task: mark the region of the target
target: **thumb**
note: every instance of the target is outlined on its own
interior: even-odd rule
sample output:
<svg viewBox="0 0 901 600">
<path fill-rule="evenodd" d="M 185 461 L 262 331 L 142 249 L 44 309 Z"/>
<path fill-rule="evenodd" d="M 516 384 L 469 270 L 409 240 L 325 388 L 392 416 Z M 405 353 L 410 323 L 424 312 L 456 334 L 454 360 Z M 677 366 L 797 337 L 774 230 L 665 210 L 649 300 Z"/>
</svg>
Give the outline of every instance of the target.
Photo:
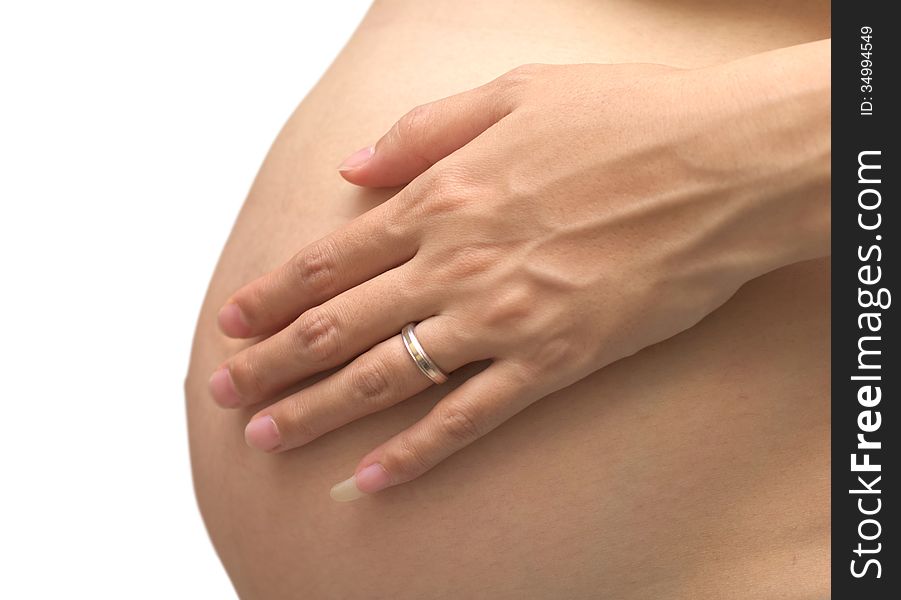
<svg viewBox="0 0 901 600">
<path fill-rule="evenodd" d="M 350 155 L 337 169 L 348 182 L 367 187 L 389 187 L 405 185 L 443 158 L 467 144 L 513 110 L 512 94 L 505 93 L 500 79 L 475 89 L 427 104 L 418 106 L 403 116 L 375 145 L 364 148 Z"/>
</svg>

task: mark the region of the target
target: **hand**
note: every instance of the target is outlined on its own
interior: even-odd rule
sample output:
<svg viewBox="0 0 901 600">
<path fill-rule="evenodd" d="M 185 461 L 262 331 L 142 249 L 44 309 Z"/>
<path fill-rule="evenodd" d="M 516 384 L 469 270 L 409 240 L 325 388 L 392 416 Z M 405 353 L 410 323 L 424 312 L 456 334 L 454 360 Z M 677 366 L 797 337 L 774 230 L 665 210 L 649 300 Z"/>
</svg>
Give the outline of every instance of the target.
<svg viewBox="0 0 901 600">
<path fill-rule="evenodd" d="M 448 373 L 470 362 L 488 359 L 492 364 L 443 398 L 426 417 L 364 456 L 351 478 L 332 489 L 335 499 L 350 499 L 414 479 L 532 403 L 610 363 L 685 330 L 727 300 L 745 281 L 782 265 L 827 253 L 828 217 L 822 211 L 823 166 L 828 173 L 828 140 L 798 132 L 821 127 L 823 96 L 814 79 L 797 93 L 751 93 L 760 64 L 737 64 L 691 71 L 646 64 L 616 65 L 523 66 L 479 88 L 412 110 L 374 146 L 350 157 L 341 172 L 348 181 L 369 186 L 407 185 L 395 196 L 326 237 L 307 246 L 285 265 L 237 291 L 219 313 L 220 328 L 234 338 L 274 334 L 228 359 L 211 379 L 211 393 L 222 406 L 243 406 L 266 400 L 302 379 L 352 360 L 337 372 L 257 413 L 246 428 L 247 443 L 266 451 L 282 451 L 302 445 L 349 422 L 402 401 L 434 384 L 415 366 L 397 334 L 407 322 L 417 322 L 416 333 L 435 363 Z"/>
</svg>

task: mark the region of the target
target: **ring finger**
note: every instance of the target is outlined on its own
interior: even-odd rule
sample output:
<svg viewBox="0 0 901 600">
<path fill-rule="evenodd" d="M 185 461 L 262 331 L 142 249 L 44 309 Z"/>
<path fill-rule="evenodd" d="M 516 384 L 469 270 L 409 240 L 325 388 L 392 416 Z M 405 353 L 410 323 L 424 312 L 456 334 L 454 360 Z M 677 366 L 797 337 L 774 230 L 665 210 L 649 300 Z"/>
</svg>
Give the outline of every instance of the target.
<svg viewBox="0 0 901 600">
<path fill-rule="evenodd" d="M 411 397 L 434 384 L 418 367 L 406 349 L 400 335 L 396 335 L 375 346 L 339 371 L 307 388 L 268 407 L 253 417 L 245 431 L 247 444 L 265 451 L 283 451 L 306 444 L 326 433 L 369 414 L 385 409 Z M 466 364 L 491 357 L 484 349 L 476 348 L 456 334 L 455 319 L 446 315 L 438 315 L 427 319 L 416 326 L 416 335 L 427 350 L 429 356 L 444 372 L 450 372 Z"/>
</svg>

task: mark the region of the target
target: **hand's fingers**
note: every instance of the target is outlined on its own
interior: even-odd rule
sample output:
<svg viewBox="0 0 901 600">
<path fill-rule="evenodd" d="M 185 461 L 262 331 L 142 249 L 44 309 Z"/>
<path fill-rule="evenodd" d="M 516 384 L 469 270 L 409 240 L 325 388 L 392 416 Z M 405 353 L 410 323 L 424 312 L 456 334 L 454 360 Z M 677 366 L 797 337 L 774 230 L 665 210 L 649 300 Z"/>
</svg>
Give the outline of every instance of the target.
<svg viewBox="0 0 901 600">
<path fill-rule="evenodd" d="M 346 501 L 415 479 L 449 456 L 498 426 L 537 399 L 537 387 L 529 386 L 529 377 L 519 365 L 510 361 L 498 360 L 486 369 L 465 382 L 443 399 L 421 420 L 371 452 L 360 462 L 353 476 L 333 487 L 331 493 L 335 500 Z"/>
<path fill-rule="evenodd" d="M 210 379 L 211 396 L 222 406 L 229 408 L 248 405 L 265 400 L 305 378 L 341 364 L 400 331 L 405 324 L 434 314 L 437 302 L 431 290 L 414 285 L 409 280 L 411 268 L 404 264 L 343 293 L 321 305 L 308 310 L 290 325 L 273 336 L 243 350 L 223 363 Z"/>
<path fill-rule="evenodd" d="M 248 444 L 264 451 L 283 451 L 305 444 L 328 432 L 369 414 L 382 410 L 409 398 L 434 384 L 419 369 L 405 348 L 400 335 L 395 335 L 374 347 L 334 374 L 297 393 L 274 404 L 255 415 L 246 428 L 245 435 Z M 487 358 L 483 348 L 468 347 L 465 339 L 457 335 L 456 320 L 439 314 L 416 325 L 416 332 L 431 359 L 445 372 L 450 372 L 468 363 Z"/>
<path fill-rule="evenodd" d="M 329 235 L 308 245 L 282 266 L 239 289 L 220 310 L 218 317 L 220 328 L 229 336 L 243 338 L 266 334 L 279 330 L 303 312 L 362 282 L 405 262 L 416 253 L 416 236 L 397 231 L 397 227 L 386 225 L 392 217 L 392 199 L 370 210 Z"/>
<path fill-rule="evenodd" d="M 509 76 L 500 78 L 478 88 L 434 102 L 416 107 L 401 118 L 375 145 L 358 151 L 346 159 L 338 169 L 343 177 L 354 184 L 371 187 L 383 187 L 405 185 L 440 160 L 468 143 L 512 111 L 514 103 Z"/>
</svg>

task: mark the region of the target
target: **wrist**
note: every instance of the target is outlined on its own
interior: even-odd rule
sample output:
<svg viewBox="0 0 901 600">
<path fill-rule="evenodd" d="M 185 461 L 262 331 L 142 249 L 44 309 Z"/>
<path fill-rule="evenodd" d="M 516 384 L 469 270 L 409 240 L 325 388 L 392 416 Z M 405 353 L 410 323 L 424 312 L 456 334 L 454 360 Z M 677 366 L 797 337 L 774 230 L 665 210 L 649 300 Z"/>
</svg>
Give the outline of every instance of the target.
<svg viewBox="0 0 901 600">
<path fill-rule="evenodd" d="M 724 196 L 731 217 L 725 220 L 731 254 L 742 257 L 749 279 L 788 264 L 829 255 L 831 166 L 829 39 L 761 54 L 695 72 L 710 90 L 711 80 L 717 88 L 710 97 L 713 125 L 707 127 L 708 134 L 723 143 L 708 144 L 703 160 L 721 166 L 712 174 L 725 184 Z"/>
</svg>

